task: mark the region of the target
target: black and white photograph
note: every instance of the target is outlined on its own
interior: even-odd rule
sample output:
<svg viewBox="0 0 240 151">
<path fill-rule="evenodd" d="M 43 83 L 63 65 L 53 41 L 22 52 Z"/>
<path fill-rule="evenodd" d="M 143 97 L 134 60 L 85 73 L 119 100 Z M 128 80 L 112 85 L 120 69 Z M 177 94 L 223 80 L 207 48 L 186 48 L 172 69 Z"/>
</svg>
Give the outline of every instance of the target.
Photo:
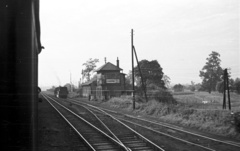
<svg viewBox="0 0 240 151">
<path fill-rule="evenodd" d="M 240 0 L 67 0 L 1 0 L 0 5 L 0 66 L 2 70 L 0 79 L 1 138 L 4 150 L 39 151 L 187 151 L 240 151 Z"/>
</svg>

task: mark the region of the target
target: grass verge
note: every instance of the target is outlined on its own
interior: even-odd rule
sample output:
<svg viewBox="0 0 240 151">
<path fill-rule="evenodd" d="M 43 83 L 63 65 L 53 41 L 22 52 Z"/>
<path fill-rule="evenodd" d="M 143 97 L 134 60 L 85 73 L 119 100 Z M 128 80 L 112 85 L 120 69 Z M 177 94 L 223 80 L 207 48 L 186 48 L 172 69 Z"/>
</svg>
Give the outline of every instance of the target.
<svg viewBox="0 0 240 151">
<path fill-rule="evenodd" d="M 140 114 L 153 116 L 170 123 L 177 124 L 188 127 L 219 135 L 231 137 L 240 140 L 240 134 L 236 131 L 236 127 L 233 123 L 234 120 L 232 116 L 230 111 L 226 110 L 219 110 L 217 109 L 211 110 L 192 108 L 188 105 L 184 103 L 170 104 L 158 102 L 154 100 L 150 100 L 150 101 L 146 103 L 138 101 L 136 101 L 135 110 L 132 109 L 132 97 L 126 97 L 113 98 L 108 101 L 103 103 L 103 104 L 111 107 L 120 109 Z"/>
</svg>

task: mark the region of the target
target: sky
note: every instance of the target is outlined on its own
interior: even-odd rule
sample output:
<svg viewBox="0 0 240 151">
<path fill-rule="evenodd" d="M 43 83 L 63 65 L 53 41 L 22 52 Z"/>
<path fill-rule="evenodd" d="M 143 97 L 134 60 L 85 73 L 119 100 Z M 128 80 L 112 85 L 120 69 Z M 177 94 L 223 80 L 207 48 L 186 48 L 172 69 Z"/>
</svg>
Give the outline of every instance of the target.
<svg viewBox="0 0 240 151">
<path fill-rule="evenodd" d="M 131 69 L 131 29 L 134 30 L 133 42 L 136 49 L 139 61 L 145 59 L 150 60 L 157 60 L 162 68 L 164 73 L 170 78 L 171 84 L 185 84 L 193 82 L 200 84 L 202 80 L 199 76 L 199 72 L 206 63 L 206 59 L 213 50 L 220 54 L 221 64 L 221 68 L 231 68 L 230 72 L 232 78 L 240 77 L 240 41 L 239 37 L 240 31 L 239 27 L 240 5 L 240 0 L 130 0 L 50 0 L 40 0 L 41 39 L 42 45 L 45 47 L 39 56 L 39 85 L 42 87 L 47 87 L 63 85 L 70 82 L 70 77 L 73 84 L 77 85 L 82 76 L 81 72 L 84 68 L 83 63 L 90 59 L 99 59 L 98 67 L 104 64 L 104 57 L 109 62 L 116 64 L 117 56 L 119 59 L 119 65 L 127 75 Z"/>
</svg>

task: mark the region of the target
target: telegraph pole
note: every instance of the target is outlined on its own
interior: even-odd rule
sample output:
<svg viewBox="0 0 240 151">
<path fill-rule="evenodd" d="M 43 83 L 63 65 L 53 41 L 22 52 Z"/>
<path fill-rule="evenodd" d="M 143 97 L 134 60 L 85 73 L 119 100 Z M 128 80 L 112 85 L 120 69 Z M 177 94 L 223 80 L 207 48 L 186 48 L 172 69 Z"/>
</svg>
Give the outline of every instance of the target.
<svg viewBox="0 0 240 151">
<path fill-rule="evenodd" d="M 223 88 L 224 86 L 223 95 L 223 109 L 226 109 L 226 89 L 228 93 L 228 102 L 229 110 L 231 110 L 231 104 L 230 97 L 229 88 L 228 73 L 226 68 L 224 71 L 224 78 L 223 85 L 224 83 Z"/>
<path fill-rule="evenodd" d="M 84 79 L 83 72 L 83 68 L 81 73 L 82 75 L 82 79 L 81 83 L 82 85 L 84 80 L 83 77 Z"/>
<path fill-rule="evenodd" d="M 226 109 L 226 68 L 224 71 L 223 78 L 224 76 L 223 87 L 223 109 Z"/>
<path fill-rule="evenodd" d="M 71 71 L 70 74 L 70 92 L 72 92 L 72 86 L 73 88 L 72 83 L 71 73 Z"/>
<path fill-rule="evenodd" d="M 226 70 L 226 82 L 228 95 L 229 111 L 230 109 L 231 111 L 231 103 L 230 99 L 229 86 L 229 82 L 227 68 Z"/>
<path fill-rule="evenodd" d="M 132 59 L 132 86 L 133 92 L 132 90 L 133 98 L 133 109 L 135 109 L 135 94 L 134 79 L 134 60 L 133 45 L 133 28 L 131 31 L 131 45 Z"/>
</svg>

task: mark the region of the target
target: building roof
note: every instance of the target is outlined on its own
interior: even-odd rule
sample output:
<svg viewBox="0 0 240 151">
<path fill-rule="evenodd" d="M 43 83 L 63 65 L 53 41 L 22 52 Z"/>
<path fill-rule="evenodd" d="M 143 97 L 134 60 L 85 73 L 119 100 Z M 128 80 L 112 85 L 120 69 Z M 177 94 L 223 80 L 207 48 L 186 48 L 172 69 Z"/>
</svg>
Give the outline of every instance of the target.
<svg viewBox="0 0 240 151">
<path fill-rule="evenodd" d="M 113 63 L 108 62 L 107 63 L 103 65 L 97 69 L 96 68 L 95 72 L 104 71 L 118 71 L 123 70 L 121 68 L 117 67 L 118 66 L 111 64 Z"/>
</svg>

